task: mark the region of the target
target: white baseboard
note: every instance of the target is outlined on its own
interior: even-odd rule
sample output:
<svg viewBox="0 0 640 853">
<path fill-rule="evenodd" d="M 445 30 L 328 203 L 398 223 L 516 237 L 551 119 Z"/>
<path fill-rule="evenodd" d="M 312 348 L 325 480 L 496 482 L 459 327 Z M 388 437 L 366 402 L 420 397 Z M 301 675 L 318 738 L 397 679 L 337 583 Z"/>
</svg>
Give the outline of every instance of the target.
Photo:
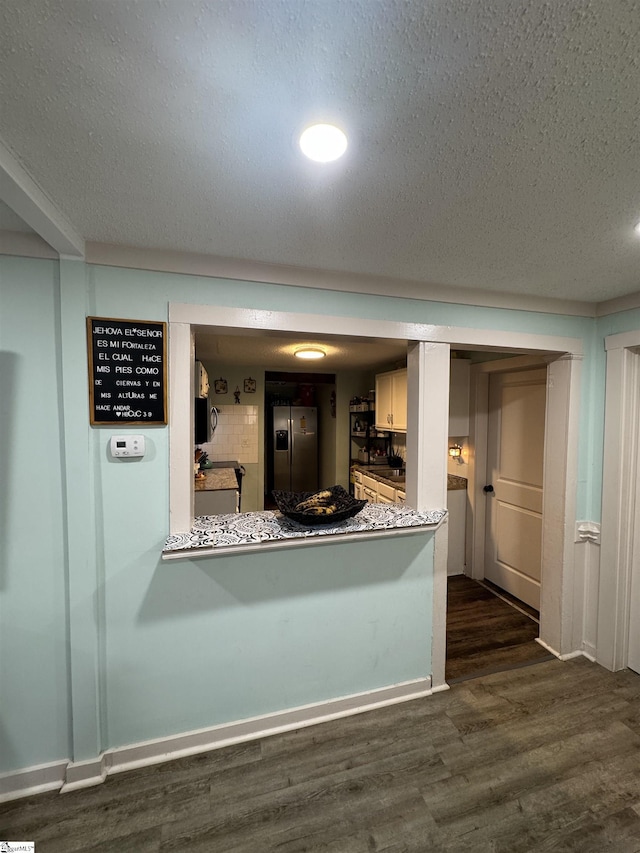
<svg viewBox="0 0 640 853">
<path fill-rule="evenodd" d="M 596 662 L 594 654 L 595 650 L 588 647 L 570 652 L 565 654 L 561 654 L 539 638 L 535 638 L 537 642 L 551 654 L 552 654 L 562 661 L 566 661 L 580 657 L 585 657 L 591 662 Z"/>
<path fill-rule="evenodd" d="M 558 658 L 562 658 L 559 652 L 550 646 L 539 637 L 534 640 L 539 644 L 551 654 Z"/>
<path fill-rule="evenodd" d="M 6 773 L 0 775 L 0 803 L 49 791 L 60 789 L 64 781 L 68 760 L 63 760 L 55 762 L 26 768 Z"/>
<path fill-rule="evenodd" d="M 104 753 L 97 758 L 78 762 L 69 762 L 66 769 L 64 784 L 62 785 L 61 793 L 64 793 L 101 784 L 106 778 L 108 770 L 108 757 L 109 753 Z"/>
<path fill-rule="evenodd" d="M 109 774 L 147 766 L 236 744 L 361 713 L 431 695 L 431 678 L 426 677 L 386 687 L 211 727 L 109 750 L 94 759 L 78 762 L 64 762 L 12 772 L 0 778 L 0 801 L 23 797 L 46 790 L 59 790 L 63 793 L 101 784 Z"/>
<path fill-rule="evenodd" d="M 557 655 L 561 661 L 566 661 L 585 656 L 583 650 L 577 650 L 561 655 Z"/>
</svg>

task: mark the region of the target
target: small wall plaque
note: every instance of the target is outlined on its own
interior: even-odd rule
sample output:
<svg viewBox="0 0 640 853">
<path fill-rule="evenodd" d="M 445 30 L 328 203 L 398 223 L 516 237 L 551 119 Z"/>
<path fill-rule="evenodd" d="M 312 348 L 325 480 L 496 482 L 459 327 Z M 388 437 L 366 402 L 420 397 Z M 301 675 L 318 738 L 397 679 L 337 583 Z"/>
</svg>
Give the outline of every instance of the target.
<svg viewBox="0 0 640 853">
<path fill-rule="evenodd" d="M 214 381 L 214 389 L 216 394 L 226 394 L 228 389 L 227 380 L 222 377 Z"/>
<path fill-rule="evenodd" d="M 256 393 L 256 380 L 250 377 L 244 379 L 244 393 Z"/>
</svg>

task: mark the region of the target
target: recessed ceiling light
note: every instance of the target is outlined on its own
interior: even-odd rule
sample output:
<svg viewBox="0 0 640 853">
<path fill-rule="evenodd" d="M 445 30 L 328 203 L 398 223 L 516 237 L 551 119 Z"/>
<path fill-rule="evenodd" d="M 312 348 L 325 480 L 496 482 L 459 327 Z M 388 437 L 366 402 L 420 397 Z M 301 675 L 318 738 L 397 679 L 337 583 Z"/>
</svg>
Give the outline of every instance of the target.
<svg viewBox="0 0 640 853">
<path fill-rule="evenodd" d="M 324 358 L 326 354 L 324 350 L 319 347 L 309 346 L 304 346 L 296 349 L 294 355 L 299 358 L 311 360 Z"/>
<path fill-rule="evenodd" d="M 343 155 L 347 147 L 347 137 L 341 129 L 333 125 L 325 124 L 315 124 L 305 129 L 300 138 L 300 146 L 304 154 L 311 159 L 318 162 L 329 162 L 337 159 Z"/>
</svg>

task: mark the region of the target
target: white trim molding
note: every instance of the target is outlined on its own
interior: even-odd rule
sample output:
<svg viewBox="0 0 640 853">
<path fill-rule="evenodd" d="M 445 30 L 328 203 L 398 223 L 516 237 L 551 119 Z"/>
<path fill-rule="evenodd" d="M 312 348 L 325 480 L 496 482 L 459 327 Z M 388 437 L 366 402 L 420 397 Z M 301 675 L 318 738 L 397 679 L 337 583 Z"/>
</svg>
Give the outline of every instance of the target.
<svg viewBox="0 0 640 853">
<path fill-rule="evenodd" d="M 26 223 L 37 234 L 58 253 L 73 256 L 84 257 L 84 239 L 51 200 L 31 177 L 7 147 L 0 140 L 0 199 Z"/>
<path fill-rule="evenodd" d="M 610 670 L 618 670 L 627 666 L 629 628 L 630 594 L 633 560 L 636 490 L 637 478 L 640 473 L 640 355 L 634 348 L 640 347 L 640 329 L 605 338 L 605 347 L 607 355 L 606 376 L 602 508 L 601 549 L 597 643 L 597 661 Z"/>
<path fill-rule="evenodd" d="M 597 318 L 621 312 L 640 308 L 640 291 L 624 296 L 603 301 L 597 304 L 596 309 L 596 314 Z"/>
<path fill-rule="evenodd" d="M 429 696 L 432 692 L 431 678 L 417 679 L 317 703 L 313 703 L 255 717 L 107 750 L 96 758 L 74 763 L 66 761 L 17 771 L 0 776 L 0 801 L 21 798 L 41 791 L 58 790 L 64 793 L 101 784 L 111 774 L 148 766 L 322 723 Z"/>
<path fill-rule="evenodd" d="M 60 760 L 55 762 L 30 767 L 4 773 L 0 775 L 0 803 L 54 790 L 60 790 L 64 782 L 68 760 Z"/>
<path fill-rule="evenodd" d="M 575 543 L 590 543 L 598 545 L 600 544 L 600 535 L 601 529 L 600 524 L 594 522 L 582 521 L 576 523 L 576 530 Z"/>
<path fill-rule="evenodd" d="M 22 257 L 57 258 L 61 246 L 67 246 L 62 254 L 86 259 L 88 264 L 159 272 L 257 282 L 351 293 L 385 296 L 392 292 L 396 298 L 461 305 L 595 318 L 640 308 L 640 292 L 598 302 L 538 296 L 530 293 L 515 293 L 458 287 L 377 276 L 275 264 L 180 251 L 129 246 L 88 241 L 83 244 L 83 239 L 69 224 L 53 226 L 61 229 L 61 237 L 49 243 L 39 235 L 49 234 L 52 225 L 46 221 L 33 232 L 0 232 L 0 255 L 13 255 Z M 21 206 L 14 200 L 10 202 L 8 192 L 6 202 L 11 208 Z M 74 249 L 70 252 L 68 239 L 73 239 Z"/>
<path fill-rule="evenodd" d="M 596 303 L 576 300 L 466 288 L 364 274 L 328 271 L 321 269 L 273 264 L 253 260 L 222 257 L 212 255 L 91 242 L 86 243 L 86 257 L 89 264 L 236 280 L 261 282 L 307 288 L 372 295 L 387 296 L 392 293 L 394 297 L 435 302 L 586 317 L 596 317 Z"/>
<path fill-rule="evenodd" d="M 575 574 L 574 597 L 576 602 L 581 604 L 582 616 L 576 618 L 574 626 L 574 647 L 582 649 L 584 655 L 594 662 L 596 656 L 597 638 L 598 601 L 600 578 L 600 524 L 592 521 L 581 521 L 576 523 L 574 542 L 574 552 Z"/>
<path fill-rule="evenodd" d="M 433 324 L 280 311 L 223 307 L 215 305 L 199 305 L 188 303 L 169 303 L 169 319 L 171 323 L 186 323 L 220 329 L 230 328 L 248 330 L 281 331 L 297 333 L 313 333 L 323 335 L 445 343 L 457 347 L 487 351 L 537 354 L 544 353 L 557 356 L 568 352 L 575 358 L 583 353 L 583 344 L 580 338 L 467 327 L 441 326 Z"/>
</svg>

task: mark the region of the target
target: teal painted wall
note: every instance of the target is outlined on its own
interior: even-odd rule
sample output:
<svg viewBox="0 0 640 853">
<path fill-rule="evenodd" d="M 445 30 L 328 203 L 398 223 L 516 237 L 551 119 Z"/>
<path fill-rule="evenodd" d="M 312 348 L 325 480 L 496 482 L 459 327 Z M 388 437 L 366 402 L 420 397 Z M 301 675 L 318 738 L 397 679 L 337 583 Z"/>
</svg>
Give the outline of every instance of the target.
<svg viewBox="0 0 640 853">
<path fill-rule="evenodd" d="M 60 393 L 59 287 L 57 262 L 36 260 L 28 261 L 5 257 L 0 259 L 0 482 L 3 490 L 0 505 L 0 771 L 52 762 L 70 755 L 68 692 L 69 694 L 65 522 Z"/>
<path fill-rule="evenodd" d="M 581 337 L 585 348 L 579 453 L 578 518 L 598 520 L 602 460 L 600 430 L 604 388 L 603 327 L 589 319 L 336 293 L 233 281 L 97 267 L 69 262 L 61 263 L 59 288 L 56 263 L 2 258 L 0 340 L 13 414 L 3 411 L 1 440 L 12 509 L 4 515 L 2 594 L 2 726 L 4 770 L 70 757 L 77 760 L 94 757 L 101 749 L 180 732 L 413 679 L 430 674 L 432 537 L 424 535 L 296 549 L 278 553 L 162 563 L 159 554 L 168 530 L 168 428 L 135 428 L 147 436 L 148 452 L 142 461 L 113 462 L 106 451 L 111 428 L 89 426 L 84 315 L 166 320 L 169 301 L 397 320 Z M 39 452 L 37 490 L 22 473 L 34 442 Z M 30 520 L 35 501 L 47 517 L 34 537 Z M 38 388 L 37 406 L 47 417 L 33 420 L 33 386 Z M 5 710 L 5 695 L 16 693 L 15 710 Z M 67 660 L 74 672 L 70 687 Z M 15 630 L 19 641 L 7 645 Z"/>
<path fill-rule="evenodd" d="M 370 689 L 427 675 L 430 671 L 430 624 L 424 617 L 430 608 L 432 549 L 431 539 L 422 535 L 399 540 L 298 549 L 264 555 L 160 564 L 155 549 L 127 564 L 126 570 L 109 569 L 106 586 L 108 628 L 107 683 L 109 740 L 115 745 L 197 728 Z"/>
<path fill-rule="evenodd" d="M 89 431 L 95 468 L 99 560 L 104 566 L 106 745 L 111 746 L 207 726 L 430 675 L 432 537 L 421 535 L 374 542 L 325 545 L 269 554 L 163 563 L 158 556 L 168 528 L 168 430 L 161 428 L 143 430 L 153 451 L 137 467 L 109 461 L 106 448 L 112 429 L 96 426 Z M 166 320 L 169 301 L 236 304 L 304 310 L 304 295 L 293 288 L 271 287 L 101 268 L 88 269 L 90 314 Z"/>
</svg>

